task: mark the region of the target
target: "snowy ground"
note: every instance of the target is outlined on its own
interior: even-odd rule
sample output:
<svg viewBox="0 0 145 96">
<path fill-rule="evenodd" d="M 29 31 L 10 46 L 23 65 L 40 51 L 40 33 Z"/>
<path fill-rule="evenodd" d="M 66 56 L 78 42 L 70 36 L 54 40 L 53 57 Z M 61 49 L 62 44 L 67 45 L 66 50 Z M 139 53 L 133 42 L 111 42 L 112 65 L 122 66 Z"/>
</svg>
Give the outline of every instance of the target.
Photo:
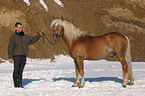
<svg viewBox="0 0 145 96">
<path fill-rule="evenodd" d="M 48 59 L 42 59 L 44 60 L 35 59 L 27 59 L 27 64 L 25 68 L 25 70 L 23 74 L 23 84 L 26 88 L 27 89 L 18 88 L 14 88 L 12 78 L 13 64 L 12 64 L 7 61 L 5 63 L 1 63 L 0 66 L 0 96 L 145 96 L 145 62 L 134 62 L 132 63 L 133 67 L 133 72 L 135 80 L 135 84 L 133 86 L 129 86 L 129 85 L 125 88 L 123 88 L 121 83 L 123 82 L 122 77 L 122 70 L 121 66 L 119 62 L 111 62 L 103 60 L 95 61 L 85 61 L 85 79 L 86 83 L 85 87 L 80 89 L 76 87 L 77 88 L 71 87 L 75 81 L 75 73 L 73 60 L 68 56 L 66 56 L 60 55 L 62 56 L 57 56 L 55 60 L 57 62 L 49 62 L 52 60 Z"/>
</svg>

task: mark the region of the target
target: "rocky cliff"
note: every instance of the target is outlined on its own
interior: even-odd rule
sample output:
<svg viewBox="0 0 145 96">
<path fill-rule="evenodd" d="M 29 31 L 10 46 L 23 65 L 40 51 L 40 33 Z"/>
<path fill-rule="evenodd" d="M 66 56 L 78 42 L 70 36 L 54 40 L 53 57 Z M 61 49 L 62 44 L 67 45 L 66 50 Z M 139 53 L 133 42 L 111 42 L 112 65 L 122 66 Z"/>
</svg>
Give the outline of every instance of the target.
<svg viewBox="0 0 145 96">
<path fill-rule="evenodd" d="M 0 56 L 3 60 L 8 58 L 7 53 L 8 44 L 10 36 L 14 33 L 15 28 L 14 26 L 15 22 L 20 21 L 23 25 L 23 29 L 25 33 L 31 36 L 35 36 L 38 32 L 44 31 L 44 32 L 51 41 L 53 41 L 52 34 L 50 28 L 51 21 L 57 18 L 62 18 L 67 20 L 71 22 L 77 26 L 83 31 L 86 32 L 91 35 L 99 35 L 110 32 L 119 32 L 129 37 L 131 44 L 131 48 L 132 60 L 135 61 L 145 61 L 145 0 L 61 0 L 63 6 L 58 5 L 55 1 L 58 1 L 56 0 L 27 0 L 31 4 L 27 4 L 25 0 L 1 0 L 0 3 Z M 62 40 L 61 40 L 54 46 L 48 43 L 44 44 L 44 45 L 41 43 L 42 39 L 39 42 L 34 44 L 29 47 L 29 56 L 27 57 L 34 58 L 52 58 L 53 60 L 54 55 L 65 54 L 69 53 L 68 52 L 66 45 L 64 44 Z M 47 9 L 41 2 L 41 1 L 45 1 L 44 2 L 47 7 Z M 117 60 L 117 56 L 115 59 L 109 58 L 106 59 L 110 60 Z"/>
</svg>

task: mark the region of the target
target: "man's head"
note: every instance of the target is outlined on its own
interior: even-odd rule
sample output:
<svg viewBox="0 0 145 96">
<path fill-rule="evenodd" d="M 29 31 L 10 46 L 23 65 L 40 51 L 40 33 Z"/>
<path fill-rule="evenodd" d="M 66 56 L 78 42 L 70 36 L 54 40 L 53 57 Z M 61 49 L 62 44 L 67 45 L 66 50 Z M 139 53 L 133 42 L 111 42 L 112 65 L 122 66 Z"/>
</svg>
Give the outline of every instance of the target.
<svg viewBox="0 0 145 96">
<path fill-rule="evenodd" d="M 16 30 L 18 33 L 22 31 L 22 27 L 23 28 L 21 23 L 20 22 L 16 22 L 15 26 Z"/>
</svg>

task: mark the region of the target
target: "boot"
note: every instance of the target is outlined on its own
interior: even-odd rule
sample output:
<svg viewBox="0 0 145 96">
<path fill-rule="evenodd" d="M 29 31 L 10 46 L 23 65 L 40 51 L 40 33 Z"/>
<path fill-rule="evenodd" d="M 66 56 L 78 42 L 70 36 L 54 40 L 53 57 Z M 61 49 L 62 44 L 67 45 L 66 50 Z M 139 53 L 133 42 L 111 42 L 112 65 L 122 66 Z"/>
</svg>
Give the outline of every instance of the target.
<svg viewBox="0 0 145 96">
<path fill-rule="evenodd" d="M 17 88 L 19 87 L 18 80 L 18 74 L 15 72 L 13 72 L 13 77 L 14 87 Z"/>
<path fill-rule="evenodd" d="M 20 81 L 18 86 L 22 88 L 24 88 L 22 85 L 22 81 L 21 83 Z"/>
</svg>

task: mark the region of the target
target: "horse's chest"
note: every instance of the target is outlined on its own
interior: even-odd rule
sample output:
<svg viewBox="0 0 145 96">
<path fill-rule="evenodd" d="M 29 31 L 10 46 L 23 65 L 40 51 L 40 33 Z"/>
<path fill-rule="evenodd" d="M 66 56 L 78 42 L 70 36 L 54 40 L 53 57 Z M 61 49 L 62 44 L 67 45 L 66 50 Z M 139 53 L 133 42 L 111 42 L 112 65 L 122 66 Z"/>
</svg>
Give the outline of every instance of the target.
<svg viewBox="0 0 145 96">
<path fill-rule="evenodd" d="M 79 57 L 84 57 L 86 53 L 86 51 L 84 47 L 82 46 L 77 46 L 75 47 L 71 50 L 70 50 L 73 56 L 76 57 L 81 56 Z"/>
</svg>

